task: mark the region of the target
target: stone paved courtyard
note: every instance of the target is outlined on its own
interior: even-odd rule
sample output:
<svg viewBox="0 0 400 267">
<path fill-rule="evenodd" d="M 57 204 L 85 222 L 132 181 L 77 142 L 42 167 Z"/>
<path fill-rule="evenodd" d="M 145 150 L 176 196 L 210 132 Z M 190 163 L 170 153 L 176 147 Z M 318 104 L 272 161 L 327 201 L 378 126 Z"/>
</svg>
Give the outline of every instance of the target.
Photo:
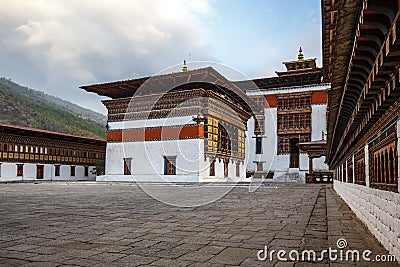
<svg viewBox="0 0 400 267">
<path fill-rule="evenodd" d="M 150 197 L 137 185 L 121 184 L 67 183 L 45 183 L 41 184 L 0 184 L 0 266 L 182 266 L 356 266 L 351 262 L 332 262 L 326 257 L 319 263 L 303 262 L 277 262 L 276 255 L 273 261 L 257 261 L 257 252 L 267 244 L 269 250 L 302 250 L 312 249 L 319 252 L 330 247 L 337 249 L 336 242 L 339 238 L 345 238 L 348 244 L 347 249 L 371 250 L 375 254 L 389 254 L 376 241 L 333 190 L 331 185 L 295 185 L 279 184 L 261 187 L 255 192 L 249 192 L 248 187 L 237 187 L 222 198 L 210 204 L 198 207 L 186 208 L 167 205 Z M 358 262 L 357 266 L 397 266 L 397 263 L 388 263 Z M 165 186 L 153 186 L 165 194 L 177 194 L 173 188 Z M 219 190 L 218 186 L 202 187 L 208 192 Z"/>
</svg>

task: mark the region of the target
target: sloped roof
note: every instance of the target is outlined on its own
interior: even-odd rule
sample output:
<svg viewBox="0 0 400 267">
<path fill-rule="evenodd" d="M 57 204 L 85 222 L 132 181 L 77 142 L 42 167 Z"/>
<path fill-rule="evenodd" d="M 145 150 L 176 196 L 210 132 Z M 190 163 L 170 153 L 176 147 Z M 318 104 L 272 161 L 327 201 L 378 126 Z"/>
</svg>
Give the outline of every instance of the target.
<svg viewBox="0 0 400 267">
<path fill-rule="evenodd" d="M 101 139 L 94 138 L 90 138 L 76 135 L 62 133 L 45 130 L 35 128 L 20 126 L 5 124 L 0 124 L 0 134 L 4 133 L 9 134 L 22 135 L 26 136 L 46 138 L 50 139 L 59 140 L 82 143 L 96 145 L 106 145 L 106 141 Z"/>
<path fill-rule="evenodd" d="M 284 75 L 275 77 L 256 79 L 249 81 L 241 81 L 235 82 L 236 85 L 247 90 L 272 90 L 283 87 L 301 86 L 315 84 L 319 84 L 323 83 L 322 78 L 322 69 L 318 69 L 312 71 L 293 73 L 293 75 Z"/>
<path fill-rule="evenodd" d="M 99 95 L 109 97 L 113 99 L 132 97 L 136 94 L 141 95 L 156 93 L 165 93 L 171 91 L 182 90 L 189 89 L 186 87 L 194 86 L 195 88 L 199 84 L 208 84 L 213 86 L 213 90 L 218 91 L 228 96 L 239 103 L 244 107 L 250 111 L 249 103 L 254 102 L 246 95 L 245 91 L 222 75 L 211 67 L 207 67 L 194 70 L 158 75 L 151 77 L 143 77 L 143 78 L 107 83 L 83 86 L 79 87 L 89 92 L 93 92 Z"/>
</svg>

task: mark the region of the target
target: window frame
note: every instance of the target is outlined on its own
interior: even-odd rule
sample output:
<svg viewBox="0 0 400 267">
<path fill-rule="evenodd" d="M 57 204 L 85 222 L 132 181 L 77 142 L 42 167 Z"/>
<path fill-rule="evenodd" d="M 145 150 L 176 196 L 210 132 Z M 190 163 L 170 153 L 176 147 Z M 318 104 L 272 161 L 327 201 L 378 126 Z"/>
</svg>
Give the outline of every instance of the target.
<svg viewBox="0 0 400 267">
<path fill-rule="evenodd" d="M 132 158 L 123 158 L 123 164 L 124 164 L 123 166 L 124 170 L 123 168 L 124 175 L 132 175 Z"/>
<path fill-rule="evenodd" d="M 256 143 L 255 146 L 256 144 L 255 150 L 255 154 L 260 155 L 258 154 L 263 154 L 262 138 L 262 136 L 256 136 L 255 139 L 256 139 L 255 142 Z"/>
<path fill-rule="evenodd" d="M 23 168 L 24 164 L 17 164 L 17 177 L 23 177 Z"/>
<path fill-rule="evenodd" d="M 60 177 L 61 167 L 61 165 L 54 165 L 55 167 L 55 177 Z"/>
<path fill-rule="evenodd" d="M 76 175 L 76 166 L 70 166 L 70 175 L 71 177 L 75 177 Z"/>
<path fill-rule="evenodd" d="M 177 156 L 163 156 L 164 158 L 164 175 L 176 175 L 176 162 Z"/>
</svg>

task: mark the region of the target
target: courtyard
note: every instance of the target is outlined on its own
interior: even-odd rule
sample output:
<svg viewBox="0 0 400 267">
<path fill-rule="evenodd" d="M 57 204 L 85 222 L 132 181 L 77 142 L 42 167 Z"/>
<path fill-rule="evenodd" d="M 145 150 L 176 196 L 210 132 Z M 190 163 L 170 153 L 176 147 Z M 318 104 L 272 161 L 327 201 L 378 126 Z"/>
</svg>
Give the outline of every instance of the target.
<svg viewBox="0 0 400 267">
<path fill-rule="evenodd" d="M 342 238 L 348 243 L 344 250 L 372 251 L 371 259 L 375 259 L 375 255 L 389 255 L 386 251 L 366 229 L 329 185 L 303 184 L 263 184 L 254 193 L 246 186 L 236 186 L 227 194 L 206 205 L 187 207 L 172 206 L 152 198 L 137 185 L 125 183 L 59 183 L 2 184 L 0 188 L 0 266 L 356 266 L 352 261 L 331 260 L 326 255 L 319 262 L 290 262 L 278 261 L 276 253 L 272 259 L 259 260 L 257 255 L 267 246 L 268 250 L 302 251 L 309 250 L 321 251 L 329 248 L 338 249 L 337 241 Z M 162 185 L 151 185 L 153 192 L 178 197 L 182 194 L 173 187 Z M 196 185 L 212 197 L 223 185 Z M 393 262 L 382 263 L 360 261 L 357 266 L 399 266 Z M 196 186 L 181 186 L 179 190 Z"/>
</svg>

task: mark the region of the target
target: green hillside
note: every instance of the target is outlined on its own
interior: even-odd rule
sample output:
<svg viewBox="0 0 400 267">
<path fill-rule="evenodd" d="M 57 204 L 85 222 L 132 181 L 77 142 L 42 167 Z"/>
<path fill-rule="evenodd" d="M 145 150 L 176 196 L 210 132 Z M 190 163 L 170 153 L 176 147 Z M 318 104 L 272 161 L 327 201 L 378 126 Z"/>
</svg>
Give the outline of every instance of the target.
<svg viewBox="0 0 400 267">
<path fill-rule="evenodd" d="M 4 123 L 41 129 L 96 138 L 105 138 L 105 128 L 106 118 L 104 115 L 82 108 L 77 105 L 29 88 L 23 87 L 5 78 L 0 78 L 0 123 Z"/>
</svg>

